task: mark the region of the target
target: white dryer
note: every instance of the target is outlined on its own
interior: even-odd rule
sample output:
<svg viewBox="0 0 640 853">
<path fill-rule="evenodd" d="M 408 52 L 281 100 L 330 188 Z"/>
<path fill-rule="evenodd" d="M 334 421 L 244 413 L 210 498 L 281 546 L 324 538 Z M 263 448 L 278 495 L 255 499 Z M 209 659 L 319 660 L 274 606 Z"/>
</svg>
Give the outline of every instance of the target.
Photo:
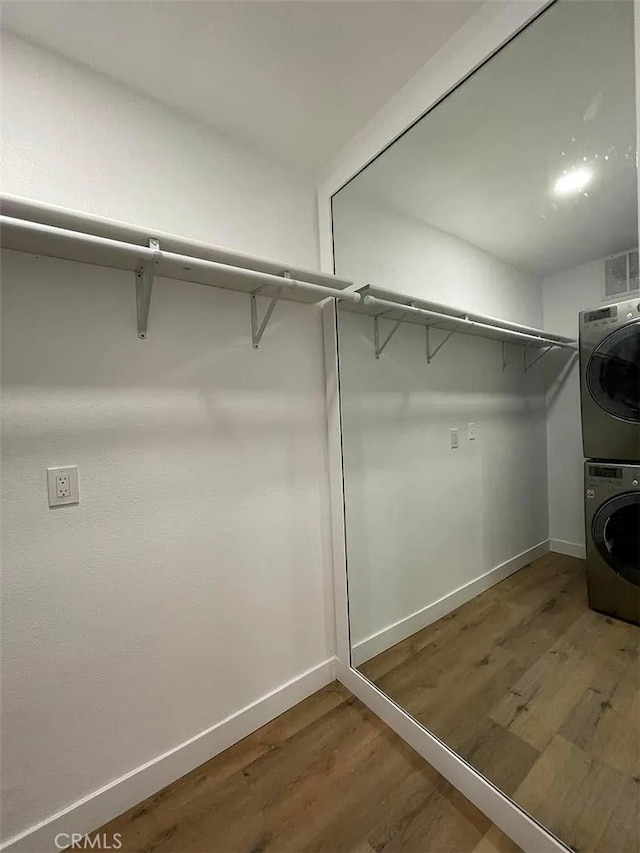
<svg viewBox="0 0 640 853">
<path fill-rule="evenodd" d="M 581 402 L 584 457 L 605 460 L 640 461 L 640 298 L 581 312 L 579 313 L 579 343 L 581 386 Z"/>
</svg>

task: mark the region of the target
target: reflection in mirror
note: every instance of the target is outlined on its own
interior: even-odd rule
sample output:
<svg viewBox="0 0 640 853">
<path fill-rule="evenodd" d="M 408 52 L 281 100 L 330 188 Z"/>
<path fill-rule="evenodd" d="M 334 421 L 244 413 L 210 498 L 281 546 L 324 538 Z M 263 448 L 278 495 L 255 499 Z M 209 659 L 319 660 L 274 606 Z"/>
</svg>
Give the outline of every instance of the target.
<svg viewBox="0 0 640 853">
<path fill-rule="evenodd" d="M 633 3 L 558 0 L 332 198 L 336 273 L 355 280 L 368 298 L 338 311 L 349 606 L 353 666 L 568 845 L 577 850 L 637 851 L 640 843 L 637 814 L 640 771 L 638 628 L 639 615 L 640 335 Z"/>
</svg>

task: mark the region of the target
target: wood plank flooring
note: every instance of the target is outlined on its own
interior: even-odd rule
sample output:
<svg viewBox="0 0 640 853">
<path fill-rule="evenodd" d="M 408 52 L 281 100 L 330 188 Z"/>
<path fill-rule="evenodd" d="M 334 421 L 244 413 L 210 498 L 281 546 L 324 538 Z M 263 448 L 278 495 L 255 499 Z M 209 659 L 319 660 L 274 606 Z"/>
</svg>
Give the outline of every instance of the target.
<svg viewBox="0 0 640 853">
<path fill-rule="evenodd" d="M 637 853 L 640 849 L 640 680 L 638 627 L 593 612 L 587 607 L 584 561 L 549 553 L 423 630 L 359 667 L 361 672 L 574 850 L 610 853 Z"/>
<path fill-rule="evenodd" d="M 97 831 L 96 835 L 121 833 L 123 851 L 139 853 L 236 853 L 263 853 L 303 853 L 371 853 L 403 851 L 414 853 L 518 853 L 518 848 L 430 766 L 340 685 L 335 682 L 218 756 Z"/>
</svg>

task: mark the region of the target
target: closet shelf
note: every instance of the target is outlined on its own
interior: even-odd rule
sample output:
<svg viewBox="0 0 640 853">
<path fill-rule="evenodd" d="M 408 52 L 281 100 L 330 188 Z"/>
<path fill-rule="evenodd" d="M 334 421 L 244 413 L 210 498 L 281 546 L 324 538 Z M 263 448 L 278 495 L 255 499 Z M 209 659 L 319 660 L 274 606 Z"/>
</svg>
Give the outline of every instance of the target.
<svg viewBox="0 0 640 853">
<path fill-rule="evenodd" d="M 0 198 L 0 245 L 4 248 L 129 271 L 134 274 L 139 338 L 146 339 L 153 278 L 157 276 L 244 292 L 251 295 L 252 346 L 257 349 L 276 302 L 282 299 L 314 304 L 329 297 L 356 303 L 362 298 L 352 288 L 352 282 L 338 277 L 221 248 L 158 231 L 147 229 L 2 194 Z M 269 298 L 270 303 L 260 324 L 257 319 L 257 296 Z"/>
<path fill-rule="evenodd" d="M 356 291 L 362 296 L 361 302 L 343 306 L 347 309 L 372 316 L 374 323 L 374 350 L 376 358 L 380 356 L 402 323 L 424 326 L 426 330 L 426 355 L 429 363 L 454 333 L 471 335 L 496 340 L 502 343 L 503 369 L 508 366 L 505 344 L 513 343 L 523 346 L 523 367 L 526 372 L 547 352 L 554 348 L 577 350 L 577 343 L 575 339 L 528 326 L 473 312 L 467 312 L 460 309 L 368 285 Z M 447 334 L 435 345 L 431 338 L 430 329 L 436 329 Z M 393 325 L 382 339 L 379 320 L 391 321 Z M 526 353 L 531 349 L 542 350 L 533 360 L 527 362 Z"/>
</svg>

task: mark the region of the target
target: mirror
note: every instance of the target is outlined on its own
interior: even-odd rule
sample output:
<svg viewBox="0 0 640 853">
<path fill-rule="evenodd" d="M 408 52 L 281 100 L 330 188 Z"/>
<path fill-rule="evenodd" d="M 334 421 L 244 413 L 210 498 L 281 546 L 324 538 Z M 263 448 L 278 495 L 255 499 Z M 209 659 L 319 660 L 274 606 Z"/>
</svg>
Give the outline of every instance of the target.
<svg viewBox="0 0 640 853">
<path fill-rule="evenodd" d="M 557 0 L 338 192 L 332 199 L 335 271 L 367 288 L 369 305 L 340 306 L 338 322 L 348 582 L 352 665 L 573 850 L 636 851 L 640 844 L 638 818 L 640 679 L 638 666 L 640 469 L 638 226 L 633 3 Z M 385 301 L 411 307 L 395 312 Z"/>
</svg>

